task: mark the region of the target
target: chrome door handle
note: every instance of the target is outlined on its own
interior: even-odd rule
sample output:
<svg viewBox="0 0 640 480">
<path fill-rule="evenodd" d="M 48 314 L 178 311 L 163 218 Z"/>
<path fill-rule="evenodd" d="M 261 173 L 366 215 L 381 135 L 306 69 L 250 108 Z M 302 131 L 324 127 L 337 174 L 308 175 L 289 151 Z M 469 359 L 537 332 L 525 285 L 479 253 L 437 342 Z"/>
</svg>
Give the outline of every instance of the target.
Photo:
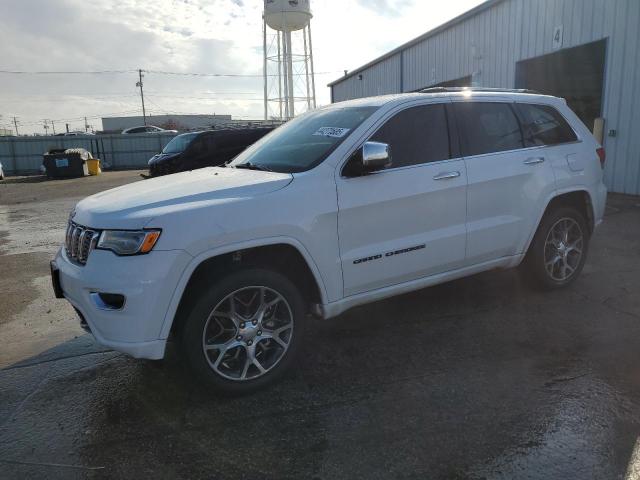
<svg viewBox="0 0 640 480">
<path fill-rule="evenodd" d="M 440 180 L 451 179 L 455 178 L 460 177 L 460 172 L 458 171 L 453 171 L 451 172 L 444 172 L 434 176 L 433 179 L 436 180 Z"/>
<path fill-rule="evenodd" d="M 524 164 L 529 165 L 537 164 L 542 163 L 546 160 L 545 159 L 544 157 L 532 157 L 524 161 Z"/>
</svg>

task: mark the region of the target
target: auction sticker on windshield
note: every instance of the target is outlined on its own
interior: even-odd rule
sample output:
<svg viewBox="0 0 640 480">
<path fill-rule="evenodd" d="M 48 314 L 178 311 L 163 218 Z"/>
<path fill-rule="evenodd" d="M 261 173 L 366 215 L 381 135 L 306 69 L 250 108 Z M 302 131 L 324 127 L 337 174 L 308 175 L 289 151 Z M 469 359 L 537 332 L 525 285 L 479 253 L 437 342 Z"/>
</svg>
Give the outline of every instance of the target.
<svg viewBox="0 0 640 480">
<path fill-rule="evenodd" d="M 324 136 L 328 137 L 341 138 L 345 136 L 350 130 L 349 128 L 331 127 L 321 127 L 312 135 L 317 136 Z"/>
</svg>

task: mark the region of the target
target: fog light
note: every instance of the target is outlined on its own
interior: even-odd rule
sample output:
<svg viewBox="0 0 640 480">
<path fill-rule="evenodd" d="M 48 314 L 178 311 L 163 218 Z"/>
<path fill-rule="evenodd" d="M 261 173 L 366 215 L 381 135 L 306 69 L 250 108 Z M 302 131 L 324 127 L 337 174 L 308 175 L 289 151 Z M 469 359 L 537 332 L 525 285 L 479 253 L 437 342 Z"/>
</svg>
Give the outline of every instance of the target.
<svg viewBox="0 0 640 480">
<path fill-rule="evenodd" d="M 97 308 L 104 310 L 120 310 L 124 307 L 126 298 L 122 294 L 117 294 L 97 292 L 92 292 L 90 295 L 95 304 Z"/>
</svg>

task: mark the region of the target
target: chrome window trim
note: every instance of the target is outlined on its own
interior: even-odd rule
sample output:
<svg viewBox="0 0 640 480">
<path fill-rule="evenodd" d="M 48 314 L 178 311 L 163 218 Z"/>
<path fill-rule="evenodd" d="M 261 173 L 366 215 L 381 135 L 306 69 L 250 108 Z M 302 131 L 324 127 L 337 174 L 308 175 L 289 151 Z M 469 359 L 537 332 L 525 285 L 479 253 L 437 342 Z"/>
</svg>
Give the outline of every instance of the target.
<svg viewBox="0 0 640 480">
<path fill-rule="evenodd" d="M 362 135 L 358 141 L 354 142 L 354 148 L 349 149 L 347 153 L 337 167 L 339 171 L 339 178 L 347 180 L 361 177 L 350 177 L 343 174 L 344 169 L 352 155 L 368 141 L 370 140 L 373 135 L 393 117 L 403 111 L 412 108 L 433 105 L 443 105 L 446 109 L 446 105 L 451 103 L 450 99 L 446 97 L 435 97 L 427 100 L 425 99 L 413 99 L 397 104 L 379 119 Z M 453 161 L 463 159 L 463 157 L 451 158 L 398 167 L 393 167 L 375 172 L 367 173 L 365 176 L 394 171 L 398 171 L 407 169 Z M 393 156 L 393 147 L 391 144 L 391 151 Z"/>
<path fill-rule="evenodd" d="M 544 145 L 528 147 L 524 147 L 519 149 L 515 149 L 503 151 L 485 153 L 476 155 L 472 155 L 460 158 L 467 159 L 473 159 L 482 157 L 500 155 L 519 152 L 537 150 L 550 148 L 554 148 L 559 146 L 577 144 L 583 143 L 583 140 L 579 140 L 572 142 L 567 142 L 559 144 L 548 145 Z"/>
<path fill-rule="evenodd" d="M 456 158 L 434 161 L 411 165 L 379 170 L 362 175 L 353 177 L 341 176 L 343 179 L 348 181 L 370 176 L 375 175 L 397 172 L 408 170 L 410 169 L 421 168 L 434 165 L 443 165 L 449 163 L 460 161 L 465 159 L 462 157 L 458 157 Z"/>
</svg>

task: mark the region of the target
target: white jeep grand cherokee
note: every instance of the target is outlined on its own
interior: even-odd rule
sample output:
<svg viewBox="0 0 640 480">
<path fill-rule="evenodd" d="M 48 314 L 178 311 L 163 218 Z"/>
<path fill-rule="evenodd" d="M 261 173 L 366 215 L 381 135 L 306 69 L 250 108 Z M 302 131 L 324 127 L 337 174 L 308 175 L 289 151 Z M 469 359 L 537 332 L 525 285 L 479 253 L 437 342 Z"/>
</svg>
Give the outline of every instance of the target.
<svg viewBox="0 0 640 480">
<path fill-rule="evenodd" d="M 559 288 L 574 281 L 584 265 L 592 232 L 602 220 L 606 197 L 601 166 L 605 152 L 562 99 L 520 92 L 467 90 L 395 95 L 339 103 L 304 114 L 272 132 L 234 159 L 226 168 L 209 168 L 143 181 L 98 194 L 81 201 L 71 214 L 65 244 L 51 264 L 55 290 L 75 307 L 84 326 L 104 345 L 140 358 L 162 359 L 168 337 L 172 334 L 191 367 L 216 389 L 237 394 L 258 388 L 280 376 L 292 363 L 302 341 L 309 313 L 326 319 L 352 307 L 491 269 L 521 266 L 527 278 L 546 288 Z"/>
</svg>

